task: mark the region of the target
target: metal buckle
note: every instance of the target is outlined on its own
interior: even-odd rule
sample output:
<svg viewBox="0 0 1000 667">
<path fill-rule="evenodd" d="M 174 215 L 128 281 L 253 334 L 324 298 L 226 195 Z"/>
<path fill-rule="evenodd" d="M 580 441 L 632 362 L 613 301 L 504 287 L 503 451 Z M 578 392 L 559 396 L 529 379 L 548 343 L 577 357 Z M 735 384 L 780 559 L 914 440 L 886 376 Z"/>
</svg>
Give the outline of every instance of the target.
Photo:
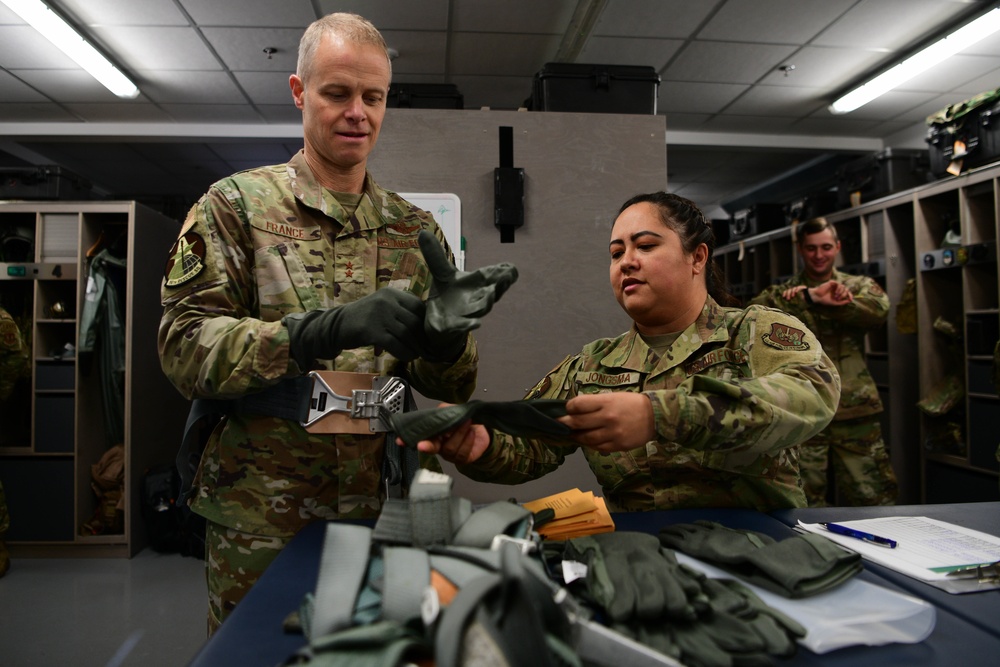
<svg viewBox="0 0 1000 667">
<path fill-rule="evenodd" d="M 498 534 L 493 537 L 490 549 L 493 551 L 499 551 L 505 543 L 510 543 L 515 545 L 522 555 L 530 554 L 537 549 L 537 545 L 532 539 L 518 538 L 503 534 Z"/>
<path fill-rule="evenodd" d="M 314 371 L 308 374 L 312 380 L 312 386 L 307 419 L 301 423 L 306 428 L 332 412 L 343 413 L 354 419 L 368 419 L 370 433 L 391 431 L 391 424 L 387 414 L 403 412 L 405 405 L 406 382 L 397 377 L 377 377 L 372 380 L 372 390 L 353 389 L 350 397 L 336 393 L 318 372 Z"/>
</svg>

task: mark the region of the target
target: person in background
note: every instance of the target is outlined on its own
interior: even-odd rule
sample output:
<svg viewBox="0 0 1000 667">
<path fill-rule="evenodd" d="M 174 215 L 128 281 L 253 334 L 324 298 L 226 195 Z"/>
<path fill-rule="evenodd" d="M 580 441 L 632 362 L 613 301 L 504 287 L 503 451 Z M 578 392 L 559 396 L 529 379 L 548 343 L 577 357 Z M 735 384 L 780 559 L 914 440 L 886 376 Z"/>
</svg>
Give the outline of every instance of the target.
<svg viewBox="0 0 1000 667">
<path fill-rule="evenodd" d="M 244 171 L 215 183 L 191 210 L 168 257 L 162 289 L 163 312 L 158 339 L 161 368 L 185 398 L 226 401 L 225 416 L 211 429 L 193 482 L 191 508 L 207 520 L 206 537 L 210 634 L 217 628 L 290 538 L 311 521 L 377 516 L 386 495 L 385 434 L 314 434 L 281 410 L 281 405 L 299 403 L 301 384 L 294 381 L 313 369 L 403 377 L 422 394 L 441 400 L 464 401 L 474 392 L 479 354 L 468 323 L 452 328 L 429 325 L 427 318 L 439 279 L 454 271 L 453 257 L 433 217 L 377 184 L 365 166 L 382 127 L 391 75 L 389 52 L 377 28 L 358 15 L 330 14 L 309 26 L 301 39 L 296 73 L 290 76 L 291 95 L 303 118 L 304 148 L 287 163 Z M 489 308 L 514 276 L 502 270 L 481 284 Z M 360 376 L 354 389 L 372 389 L 371 376 Z"/>
<path fill-rule="evenodd" d="M 883 407 L 875 384 L 867 368 L 864 356 L 864 340 L 867 333 L 884 325 L 890 308 L 889 300 L 879 283 L 870 277 L 850 275 L 836 270 L 834 264 L 841 247 L 835 227 L 823 218 L 815 218 L 797 227 L 797 249 L 804 262 L 804 270 L 786 282 L 766 288 L 751 303 L 783 309 L 799 318 L 814 332 L 841 374 L 842 392 L 836 416 L 826 429 L 800 447 L 799 460 L 805 491 L 811 507 L 827 505 L 828 467 L 831 461 L 840 505 L 890 505 L 896 502 L 898 485 L 882 436 L 880 418 Z"/>
<path fill-rule="evenodd" d="M 721 306 L 720 274 L 713 258 L 715 239 L 710 223 L 691 201 L 672 194 L 658 192 L 635 196 L 623 204 L 613 224 L 609 246 L 611 287 L 618 302 L 634 322 L 630 330 L 616 337 L 596 340 L 560 363 L 529 392 L 526 399 L 566 399 L 566 415 L 557 419 L 572 430 L 566 441 L 515 436 L 468 421 L 416 444 L 419 449 L 455 462 L 462 473 L 476 480 L 513 484 L 538 478 L 557 468 L 574 449 L 581 448 L 612 510 L 633 511 L 702 507 L 746 507 L 764 511 L 806 505 L 798 471 L 796 447 L 822 430 L 833 417 L 841 393 L 837 371 L 811 331 L 799 320 L 782 311 L 754 306 L 745 309 Z"/>
</svg>

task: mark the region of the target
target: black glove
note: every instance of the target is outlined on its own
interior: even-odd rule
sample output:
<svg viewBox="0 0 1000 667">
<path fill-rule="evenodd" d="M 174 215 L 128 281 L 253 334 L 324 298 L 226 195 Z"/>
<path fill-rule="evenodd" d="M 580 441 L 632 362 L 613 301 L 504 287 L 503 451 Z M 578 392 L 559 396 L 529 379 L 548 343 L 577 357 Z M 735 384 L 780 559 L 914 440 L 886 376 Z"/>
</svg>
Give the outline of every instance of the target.
<svg viewBox="0 0 1000 667">
<path fill-rule="evenodd" d="M 665 619 L 694 619 L 695 611 L 687 599 L 690 576 L 678 566 L 672 554 L 665 556 L 655 536 L 636 532 L 620 531 L 572 539 L 566 543 L 564 558 L 585 563 L 588 567 L 586 583 L 588 597 L 603 608 L 613 623 Z"/>
<path fill-rule="evenodd" d="M 289 332 L 291 355 L 302 369 L 311 368 L 317 359 L 333 359 L 343 350 L 372 346 L 384 349 L 400 360 L 408 361 L 420 356 L 427 348 L 427 340 L 424 331 L 425 304 L 415 294 L 392 288 L 382 288 L 354 302 L 331 308 L 287 315 L 282 320 Z"/>
<path fill-rule="evenodd" d="M 424 324 L 430 347 L 425 357 L 433 361 L 453 360 L 461 354 L 464 348 L 468 332 L 480 326 L 482 317 L 490 311 L 492 306 L 517 279 L 517 270 L 512 264 L 503 263 L 485 267 L 472 272 L 459 271 L 447 258 L 442 246 L 431 232 L 423 229 L 418 236 L 418 242 L 433 279 L 426 305 L 427 309 Z"/>
</svg>

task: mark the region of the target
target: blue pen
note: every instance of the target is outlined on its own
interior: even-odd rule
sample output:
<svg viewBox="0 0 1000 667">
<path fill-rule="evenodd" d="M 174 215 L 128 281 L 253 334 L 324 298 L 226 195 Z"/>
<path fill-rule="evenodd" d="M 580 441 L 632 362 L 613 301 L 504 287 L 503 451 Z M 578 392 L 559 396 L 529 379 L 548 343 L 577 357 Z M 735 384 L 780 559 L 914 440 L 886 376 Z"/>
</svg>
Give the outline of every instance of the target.
<svg viewBox="0 0 1000 667">
<path fill-rule="evenodd" d="M 820 523 L 823 527 L 833 533 L 843 535 L 857 539 L 888 548 L 897 548 L 897 542 L 893 540 L 833 523 Z"/>
</svg>

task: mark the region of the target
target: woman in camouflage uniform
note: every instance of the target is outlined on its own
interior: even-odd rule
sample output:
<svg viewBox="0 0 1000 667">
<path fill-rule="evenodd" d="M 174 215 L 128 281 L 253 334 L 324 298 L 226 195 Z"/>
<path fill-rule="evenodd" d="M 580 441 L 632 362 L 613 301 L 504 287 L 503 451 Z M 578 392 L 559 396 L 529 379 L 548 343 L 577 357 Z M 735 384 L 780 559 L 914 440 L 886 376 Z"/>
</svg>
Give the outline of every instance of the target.
<svg viewBox="0 0 1000 667">
<path fill-rule="evenodd" d="M 805 506 L 794 446 L 818 433 L 832 418 L 841 392 L 837 371 L 812 333 L 797 319 L 776 309 L 724 307 L 711 295 L 720 278 L 713 260 L 714 233 L 701 211 L 689 200 L 663 192 L 633 197 L 622 206 L 612 229 L 610 245 L 610 281 L 618 302 L 635 322 L 631 330 L 614 338 L 597 340 L 561 363 L 532 389 L 527 397 L 566 399 L 567 415 L 559 419 L 573 430 L 570 443 L 517 437 L 468 423 L 417 446 L 421 451 L 436 452 L 456 463 L 464 474 L 484 482 L 519 483 L 543 476 L 558 467 L 574 449 L 581 447 L 612 509 L 630 511 L 698 507 L 748 507 L 763 510 Z"/>
</svg>

